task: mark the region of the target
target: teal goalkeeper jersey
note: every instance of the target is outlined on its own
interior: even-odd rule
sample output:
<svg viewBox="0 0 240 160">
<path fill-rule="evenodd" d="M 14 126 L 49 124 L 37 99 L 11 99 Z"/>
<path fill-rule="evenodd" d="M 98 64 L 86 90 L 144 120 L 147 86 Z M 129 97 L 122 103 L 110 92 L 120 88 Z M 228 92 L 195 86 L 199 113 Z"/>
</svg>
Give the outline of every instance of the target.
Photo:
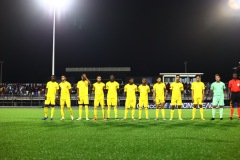
<svg viewBox="0 0 240 160">
<path fill-rule="evenodd" d="M 221 82 L 215 82 L 211 84 L 211 88 L 209 88 L 213 91 L 214 95 L 212 96 L 224 96 L 224 91 L 222 91 L 226 88 L 224 83 L 220 81 Z"/>
</svg>

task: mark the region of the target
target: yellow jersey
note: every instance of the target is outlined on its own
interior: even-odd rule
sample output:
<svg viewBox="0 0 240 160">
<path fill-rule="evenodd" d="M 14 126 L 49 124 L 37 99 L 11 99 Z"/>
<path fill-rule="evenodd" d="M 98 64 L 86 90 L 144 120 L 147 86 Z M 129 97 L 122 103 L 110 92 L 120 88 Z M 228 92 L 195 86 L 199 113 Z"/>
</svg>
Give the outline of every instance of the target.
<svg viewBox="0 0 240 160">
<path fill-rule="evenodd" d="M 184 89 L 183 84 L 180 82 L 173 82 L 172 84 L 171 82 L 170 88 L 172 91 L 172 97 L 176 97 L 174 98 L 178 97 L 181 97 L 181 91 L 185 90 Z"/>
<path fill-rule="evenodd" d="M 138 86 L 138 90 L 140 94 L 140 95 L 139 99 L 142 100 L 148 100 L 148 94 L 150 91 L 150 87 L 147 85 L 145 85 L 145 86 L 141 84 L 141 85 Z"/>
<path fill-rule="evenodd" d="M 63 82 L 62 81 L 59 85 L 61 90 L 60 95 L 61 93 L 61 98 L 66 98 L 70 96 L 70 91 L 69 91 L 71 88 L 71 84 L 67 81 Z"/>
<path fill-rule="evenodd" d="M 95 99 L 98 98 L 96 99 L 100 98 L 104 98 L 104 92 L 105 84 L 102 82 L 99 83 L 97 82 L 93 84 L 93 88 L 95 97 Z"/>
<path fill-rule="evenodd" d="M 117 98 L 117 91 L 119 88 L 119 83 L 115 81 L 113 82 L 110 81 L 106 83 L 106 89 L 108 90 L 107 97 L 110 98 Z"/>
<path fill-rule="evenodd" d="M 79 95 L 77 96 L 83 97 L 84 96 L 88 96 L 88 86 L 89 84 L 87 80 L 84 81 L 82 80 L 77 83 L 77 88 L 79 91 Z"/>
<path fill-rule="evenodd" d="M 131 84 L 126 84 L 124 87 L 124 92 L 126 92 L 127 96 L 126 94 L 126 99 L 131 100 L 137 99 L 136 98 L 137 86 L 135 84 L 129 85 Z"/>
<path fill-rule="evenodd" d="M 204 88 L 205 90 L 205 86 L 203 82 L 193 82 L 191 86 L 192 91 L 193 89 L 194 97 L 198 97 L 199 98 L 203 97 L 203 93 L 202 95 Z"/>
<path fill-rule="evenodd" d="M 46 86 L 47 90 L 48 88 L 47 95 L 48 96 L 56 96 L 57 90 L 59 90 L 59 84 L 56 82 L 49 81 Z"/>
<path fill-rule="evenodd" d="M 153 89 L 155 93 L 155 98 L 164 98 L 165 94 L 164 96 L 165 93 L 164 92 L 166 88 L 166 87 L 165 83 L 161 82 L 162 83 L 155 83 L 153 87 Z"/>
</svg>

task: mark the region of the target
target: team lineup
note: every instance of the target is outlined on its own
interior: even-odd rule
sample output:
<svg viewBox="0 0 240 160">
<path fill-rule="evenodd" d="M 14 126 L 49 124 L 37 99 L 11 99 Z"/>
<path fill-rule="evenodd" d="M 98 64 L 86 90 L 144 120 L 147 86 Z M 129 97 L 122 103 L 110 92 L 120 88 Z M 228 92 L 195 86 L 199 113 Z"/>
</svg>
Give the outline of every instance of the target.
<svg viewBox="0 0 240 160">
<path fill-rule="evenodd" d="M 114 116 L 115 120 L 119 120 L 118 113 L 118 97 L 119 83 L 115 80 L 114 75 L 110 75 L 110 79 L 106 84 L 101 81 L 101 76 L 97 76 L 96 82 L 92 86 L 92 90 L 94 93 L 94 101 L 93 110 L 94 120 L 98 120 L 98 107 L 101 106 L 102 116 L 102 120 L 110 120 L 111 108 L 114 107 Z M 55 75 L 51 75 L 51 79 L 47 84 L 46 88 L 44 112 L 44 117 L 42 120 L 48 120 L 48 110 L 50 106 L 51 108 L 50 120 L 53 120 L 55 107 L 57 98 L 60 97 L 60 102 L 61 120 L 65 120 L 64 111 L 65 104 L 70 112 L 71 119 L 74 120 L 73 111 L 71 105 L 71 85 L 67 80 L 65 75 L 61 75 L 61 81 L 58 85 Z M 149 104 L 149 93 L 151 92 L 150 87 L 147 83 L 146 78 L 142 78 L 142 83 L 138 87 L 134 82 L 134 78 L 130 78 L 128 83 L 124 87 L 124 93 L 126 97 L 124 116 L 121 120 L 127 120 L 129 109 L 131 109 L 131 116 L 132 120 L 135 120 L 135 112 L 137 101 L 136 93 L 139 93 L 138 105 L 139 103 L 138 112 L 138 120 L 142 120 L 142 112 L 145 111 L 146 120 L 149 120 L 148 110 Z M 85 114 L 85 119 L 89 121 L 89 86 L 91 83 L 86 74 L 82 74 L 81 79 L 77 84 L 77 94 L 79 109 L 79 115 L 77 120 L 82 120 L 83 108 L 84 106 Z M 212 116 L 211 120 L 215 120 L 216 108 L 219 106 L 220 120 L 223 120 L 224 94 L 226 87 L 224 83 L 220 81 L 220 74 L 215 74 L 215 82 L 212 83 L 210 89 L 213 95 L 212 104 Z M 201 120 L 205 120 L 204 117 L 203 105 L 204 99 L 205 86 L 201 79 L 201 75 L 195 75 L 196 80 L 191 84 L 193 106 L 192 111 L 192 116 L 191 120 L 195 120 L 196 111 L 199 106 Z M 174 116 L 174 110 L 177 106 L 178 120 L 182 120 L 182 96 L 184 88 L 182 83 L 180 81 L 180 76 L 176 74 L 175 81 L 170 85 L 171 101 L 170 117 L 169 120 L 173 120 Z M 159 113 L 161 110 L 161 119 L 166 120 L 166 115 L 164 107 L 167 93 L 165 83 L 162 82 L 161 77 L 157 77 L 156 82 L 153 86 L 153 101 L 156 106 L 156 115 L 155 120 L 159 120 Z M 238 107 L 238 120 L 240 120 L 240 81 L 237 77 L 237 73 L 233 73 L 233 79 L 229 81 L 228 87 L 230 91 L 230 120 L 233 120 L 234 106 L 236 103 Z M 107 94 L 107 111 L 105 108 L 104 94 L 106 90 Z"/>
</svg>

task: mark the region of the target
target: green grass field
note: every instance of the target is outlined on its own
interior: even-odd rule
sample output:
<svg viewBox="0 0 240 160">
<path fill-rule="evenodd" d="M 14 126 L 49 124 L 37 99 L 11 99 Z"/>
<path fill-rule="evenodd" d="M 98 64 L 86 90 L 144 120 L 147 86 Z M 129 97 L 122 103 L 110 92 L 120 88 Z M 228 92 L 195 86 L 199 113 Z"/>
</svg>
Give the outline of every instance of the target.
<svg viewBox="0 0 240 160">
<path fill-rule="evenodd" d="M 43 112 L 43 108 L 0 108 L 0 159 L 70 159 L 164 159 L 170 160 L 175 159 L 193 159 L 197 160 L 204 159 L 222 159 L 237 160 L 240 156 L 240 123 L 235 116 L 233 121 L 229 121 L 229 109 L 224 109 L 224 121 L 218 120 L 219 114 L 217 112 L 217 119 L 210 122 L 211 114 L 211 109 L 204 110 L 206 120 L 202 122 L 199 118 L 199 110 L 197 110 L 197 115 L 195 120 L 191 122 L 191 109 L 183 109 L 183 121 L 177 121 L 177 110 L 175 110 L 175 119 L 171 121 L 154 120 L 155 114 L 155 110 L 150 110 L 150 120 L 132 121 L 130 118 L 125 121 L 111 119 L 108 121 L 99 120 L 95 121 L 91 120 L 71 121 L 68 110 L 65 108 L 65 121 L 60 121 L 60 112 L 59 108 L 55 108 L 55 114 L 54 121 L 47 120 L 42 122 Z M 78 118 L 78 109 L 74 107 L 74 117 Z M 119 108 L 119 118 L 123 118 L 123 110 Z M 89 110 L 90 118 L 93 118 L 93 110 Z M 166 116 L 169 117 L 170 110 L 166 110 Z M 138 116 L 138 111 L 136 110 L 135 115 Z M 99 107 L 99 117 L 101 114 Z"/>
</svg>

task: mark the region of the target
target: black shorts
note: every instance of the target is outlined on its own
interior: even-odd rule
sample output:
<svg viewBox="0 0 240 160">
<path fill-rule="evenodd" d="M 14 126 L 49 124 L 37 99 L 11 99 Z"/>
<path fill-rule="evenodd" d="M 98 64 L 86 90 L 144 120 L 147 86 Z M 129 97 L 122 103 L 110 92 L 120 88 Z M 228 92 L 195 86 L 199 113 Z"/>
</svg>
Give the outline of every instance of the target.
<svg viewBox="0 0 240 160">
<path fill-rule="evenodd" d="M 240 103 L 240 92 L 232 92 L 231 95 L 231 101 L 233 104 L 236 103 Z"/>
</svg>

